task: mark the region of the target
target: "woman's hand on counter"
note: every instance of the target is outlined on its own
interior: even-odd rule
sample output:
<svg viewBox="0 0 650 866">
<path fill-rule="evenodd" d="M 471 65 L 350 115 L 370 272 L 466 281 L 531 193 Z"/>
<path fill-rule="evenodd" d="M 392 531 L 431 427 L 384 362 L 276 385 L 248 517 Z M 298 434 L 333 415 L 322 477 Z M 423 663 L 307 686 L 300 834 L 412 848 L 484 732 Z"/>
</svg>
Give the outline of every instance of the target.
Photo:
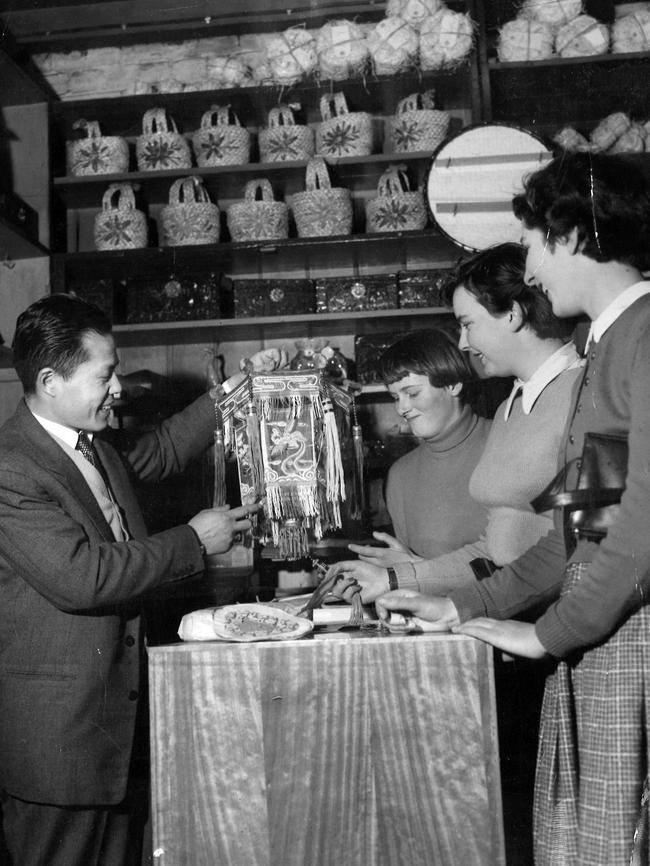
<svg viewBox="0 0 650 866">
<path fill-rule="evenodd" d="M 370 545 L 364 545 L 352 544 L 348 545 L 349 549 L 358 555 L 360 560 L 385 569 L 398 563 L 419 561 L 423 558 L 416 555 L 400 541 L 388 533 L 378 532 L 373 532 L 373 537 L 378 541 L 383 543 L 387 547 L 377 547 Z"/>
<path fill-rule="evenodd" d="M 452 628 L 454 633 L 468 635 L 479 639 L 511 654 L 534 659 L 542 659 L 548 654 L 536 635 L 534 625 L 513 620 L 497 620 L 483 617 L 469 620 Z"/>
<path fill-rule="evenodd" d="M 439 597 L 424 595 L 414 590 L 406 589 L 398 589 L 381 595 L 376 601 L 376 608 L 379 619 L 389 624 L 393 613 L 408 617 L 415 617 L 432 625 L 426 631 L 436 631 L 445 632 L 456 629 L 459 624 L 459 618 L 457 610 L 452 601 L 445 597 Z"/>
</svg>

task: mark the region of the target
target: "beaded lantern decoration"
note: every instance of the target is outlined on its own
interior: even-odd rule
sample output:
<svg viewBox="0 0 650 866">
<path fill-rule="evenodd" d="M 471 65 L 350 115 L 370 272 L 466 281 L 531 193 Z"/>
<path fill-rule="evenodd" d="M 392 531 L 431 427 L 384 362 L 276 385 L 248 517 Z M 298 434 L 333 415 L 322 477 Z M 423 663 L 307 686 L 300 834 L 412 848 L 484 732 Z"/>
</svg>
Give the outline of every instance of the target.
<svg viewBox="0 0 650 866">
<path fill-rule="evenodd" d="M 264 511 L 258 516 L 257 537 L 263 542 L 272 542 L 278 549 L 280 559 L 292 560 L 309 556 L 310 536 L 319 541 L 326 531 L 342 527 L 341 504 L 347 498 L 342 444 L 349 440 L 347 432 L 353 401 L 351 394 L 330 380 L 319 370 L 282 370 L 268 373 L 250 373 L 240 385 L 216 403 L 217 425 L 223 428 L 223 441 L 236 455 L 242 504 L 262 501 Z M 355 480 L 350 494 L 355 501 L 362 486 L 358 481 L 362 460 L 357 460 L 357 471 L 352 474 Z M 350 513 L 358 509 L 359 503 L 354 501 Z M 353 442 L 360 433 L 353 430 Z"/>
</svg>

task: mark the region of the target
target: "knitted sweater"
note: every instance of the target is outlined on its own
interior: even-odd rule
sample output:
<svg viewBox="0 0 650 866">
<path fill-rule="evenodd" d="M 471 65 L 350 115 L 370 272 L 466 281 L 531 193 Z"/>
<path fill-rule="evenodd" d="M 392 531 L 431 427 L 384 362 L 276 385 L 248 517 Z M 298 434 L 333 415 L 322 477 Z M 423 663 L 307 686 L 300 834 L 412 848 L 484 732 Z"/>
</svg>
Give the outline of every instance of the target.
<svg viewBox="0 0 650 866">
<path fill-rule="evenodd" d="M 582 368 L 575 367 L 565 370 L 550 381 L 542 391 L 529 414 L 524 414 L 521 398 L 515 401 L 506 421 L 504 414 L 506 400 L 497 411 L 483 455 L 470 480 L 470 491 L 473 497 L 488 508 L 488 522 L 484 534 L 465 546 L 447 555 L 414 563 L 403 563 L 396 567 L 399 585 L 432 594 L 448 591 L 455 586 L 475 583 L 475 576 L 468 562 L 477 557 L 488 558 L 500 566 L 518 557 L 553 528 L 552 514 L 536 515 L 529 502 L 542 491 L 556 473 L 563 431 L 572 402 L 572 395 Z"/>
<path fill-rule="evenodd" d="M 568 461 L 581 455 L 585 432 L 628 434 L 629 449 L 628 475 L 618 519 L 600 545 L 583 541 L 579 543 L 571 560 L 591 562 L 590 568 L 573 590 L 559 598 L 566 562 L 566 555 L 559 512 L 554 530 L 520 558 L 480 583 L 459 589 L 450 594 L 462 620 L 483 615 L 501 619 L 513 617 L 541 601 L 549 601 L 549 607 L 536 624 L 536 634 L 548 652 L 557 657 L 564 657 L 576 650 L 595 645 L 606 639 L 626 617 L 639 608 L 650 596 L 650 388 L 648 382 L 650 367 L 650 294 L 637 300 L 621 314 L 589 350 L 588 361 L 564 438 L 563 459 Z"/>
<path fill-rule="evenodd" d="M 490 428 L 490 421 L 476 416 L 466 405 L 457 423 L 439 440 L 422 442 L 412 451 L 397 460 L 389 470 L 386 488 L 386 503 L 396 537 L 418 555 L 426 557 L 436 557 L 453 550 L 478 537 L 485 528 L 487 515 L 484 506 L 471 498 L 469 491 L 469 479 L 484 449 Z"/>
</svg>

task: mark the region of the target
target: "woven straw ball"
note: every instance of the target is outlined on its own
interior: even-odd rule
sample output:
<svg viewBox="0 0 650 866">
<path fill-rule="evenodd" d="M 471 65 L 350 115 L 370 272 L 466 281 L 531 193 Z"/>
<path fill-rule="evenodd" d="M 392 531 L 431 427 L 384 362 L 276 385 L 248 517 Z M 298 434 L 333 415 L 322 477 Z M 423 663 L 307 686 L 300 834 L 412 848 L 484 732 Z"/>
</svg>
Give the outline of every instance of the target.
<svg viewBox="0 0 650 866">
<path fill-rule="evenodd" d="M 646 51 L 650 50 L 650 6 L 622 16 L 613 22 L 611 34 L 612 43 L 611 48 L 613 53 L 626 53 Z"/>
<path fill-rule="evenodd" d="M 369 57 L 369 50 L 364 31 L 356 23 L 345 20 L 336 20 L 328 22 L 319 29 L 316 39 L 316 46 L 320 75 L 325 78 L 336 80 L 343 80 L 358 74 L 362 72 Z"/>
<path fill-rule="evenodd" d="M 542 60 L 547 59 L 553 55 L 553 46 L 554 42 L 553 31 L 549 24 L 524 18 L 517 18 L 504 24 L 499 33 L 497 45 L 497 56 L 500 62 L 513 62 Z"/>
<path fill-rule="evenodd" d="M 246 63 L 240 58 L 235 56 L 224 57 L 213 57 L 208 64 L 208 77 L 211 87 L 218 88 L 224 88 L 244 86 L 250 79 L 250 70 Z"/>
<path fill-rule="evenodd" d="M 388 0 L 386 8 L 386 17 L 399 17 L 406 21 L 414 30 L 419 31 L 425 19 L 434 14 L 445 6 L 444 0 Z"/>
<path fill-rule="evenodd" d="M 646 151 L 647 132 L 644 126 L 634 122 L 629 129 L 619 138 L 609 150 L 608 153 L 638 153 Z"/>
<path fill-rule="evenodd" d="M 622 112 L 616 112 L 604 118 L 592 131 L 590 137 L 593 148 L 599 151 L 609 151 L 620 137 L 626 133 L 632 126 L 632 121 L 626 113 Z"/>
<path fill-rule="evenodd" d="M 474 38 L 474 25 L 469 14 L 443 8 L 423 21 L 420 31 L 419 52 L 420 66 L 422 70 L 450 69 L 462 63 L 471 52 Z"/>
<path fill-rule="evenodd" d="M 562 57 L 576 57 L 600 55 L 606 53 L 609 47 L 609 29 L 607 25 L 588 15 L 580 15 L 559 29 L 556 36 L 556 52 Z"/>
<path fill-rule="evenodd" d="M 527 18 L 547 24 L 557 29 L 567 24 L 583 12 L 583 5 L 582 0 L 524 0 L 520 13 Z"/>
<path fill-rule="evenodd" d="M 297 83 L 312 73 L 317 68 L 318 58 L 315 39 L 308 31 L 299 27 L 288 29 L 278 36 L 270 40 L 267 46 L 267 59 L 274 81 L 278 84 L 287 86 Z"/>
<path fill-rule="evenodd" d="M 416 59 L 418 48 L 418 34 L 408 23 L 398 16 L 382 19 L 367 35 L 367 43 L 376 74 L 393 74 L 407 69 Z"/>
<path fill-rule="evenodd" d="M 588 140 L 580 133 L 571 127 L 565 127 L 558 132 L 553 138 L 554 143 L 566 151 L 587 151 L 591 150 L 591 146 Z"/>
</svg>

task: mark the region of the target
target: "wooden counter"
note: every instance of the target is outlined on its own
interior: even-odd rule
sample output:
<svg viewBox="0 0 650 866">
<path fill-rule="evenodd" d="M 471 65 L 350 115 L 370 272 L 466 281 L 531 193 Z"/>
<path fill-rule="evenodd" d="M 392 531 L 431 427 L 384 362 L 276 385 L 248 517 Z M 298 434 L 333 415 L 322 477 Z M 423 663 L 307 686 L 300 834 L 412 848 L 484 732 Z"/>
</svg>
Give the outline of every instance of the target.
<svg viewBox="0 0 650 866">
<path fill-rule="evenodd" d="M 296 641 L 243 644 L 210 642 L 163 646 L 149 649 L 151 705 L 154 863 L 162 866 L 500 866 L 505 863 L 492 660 L 492 649 L 475 639 L 448 635 L 381 636 L 368 631 L 327 633 Z"/>
</svg>

